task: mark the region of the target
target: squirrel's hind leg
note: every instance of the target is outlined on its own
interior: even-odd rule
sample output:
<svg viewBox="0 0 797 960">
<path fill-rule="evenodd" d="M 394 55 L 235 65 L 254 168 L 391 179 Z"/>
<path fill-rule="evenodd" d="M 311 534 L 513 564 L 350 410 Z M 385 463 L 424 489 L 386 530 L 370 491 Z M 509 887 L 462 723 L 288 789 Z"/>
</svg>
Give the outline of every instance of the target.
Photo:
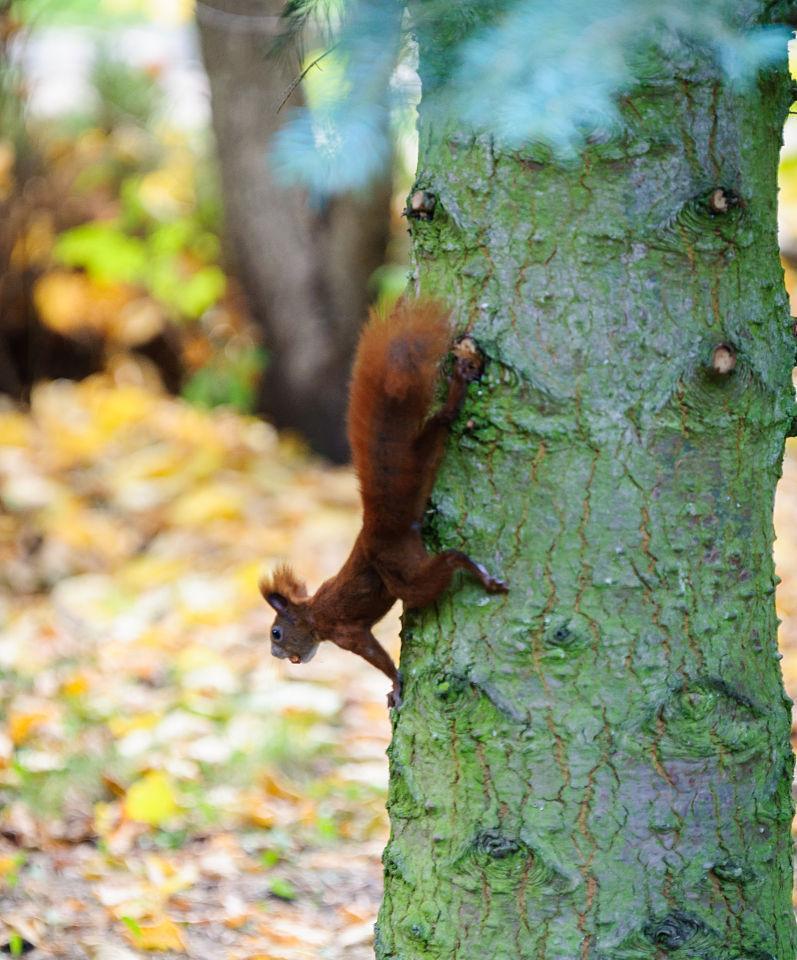
<svg viewBox="0 0 797 960">
<path fill-rule="evenodd" d="M 508 591 L 507 585 L 501 580 L 490 575 L 484 567 L 459 550 L 448 550 L 436 555 L 427 555 L 414 566 L 410 576 L 404 570 L 401 577 L 383 575 L 387 586 L 408 608 L 422 607 L 434 602 L 449 585 L 456 569 L 464 569 L 477 579 L 488 593 L 503 593 Z"/>
</svg>

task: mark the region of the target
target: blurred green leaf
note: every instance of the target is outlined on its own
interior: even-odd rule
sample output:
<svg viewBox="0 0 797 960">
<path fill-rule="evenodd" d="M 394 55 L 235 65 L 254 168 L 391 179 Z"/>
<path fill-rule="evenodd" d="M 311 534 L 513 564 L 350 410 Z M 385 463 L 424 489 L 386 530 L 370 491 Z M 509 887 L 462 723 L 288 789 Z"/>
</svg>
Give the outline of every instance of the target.
<svg viewBox="0 0 797 960">
<path fill-rule="evenodd" d="M 21 852 L 12 857 L 13 864 L 3 877 L 6 887 L 10 889 L 16 887 L 19 881 L 19 876 L 20 872 L 27 862 L 27 853 Z"/>
<path fill-rule="evenodd" d="M 142 932 L 140 926 L 136 920 L 129 916 L 124 915 L 119 918 L 131 932 L 135 937 L 140 937 Z"/>
<path fill-rule="evenodd" d="M 340 839 L 340 832 L 337 823 L 330 817 L 318 817 L 315 824 L 316 833 L 320 839 L 328 842 Z"/>
<path fill-rule="evenodd" d="M 178 850 L 184 848 L 190 837 L 190 831 L 185 826 L 177 829 L 159 829 L 153 836 L 153 842 L 156 847 L 167 850 Z"/>
<path fill-rule="evenodd" d="M 377 268 L 371 275 L 369 282 L 369 286 L 376 291 L 376 300 L 377 306 L 380 310 L 389 311 L 406 289 L 408 281 L 408 271 L 406 265 L 388 263 Z"/>
<path fill-rule="evenodd" d="M 108 5 L 98 3 L 97 0 L 12 0 L 11 9 L 14 16 L 23 23 L 38 26 L 50 25 L 77 26 L 110 26 L 122 23 L 132 23 L 141 22 L 144 18 L 139 11 L 115 11 Z"/>
<path fill-rule="evenodd" d="M 94 279 L 107 282 L 128 283 L 141 283 L 146 276 L 148 260 L 146 245 L 141 239 L 124 234 L 114 222 L 101 221 L 84 224 L 62 233 L 57 239 L 54 248 L 54 256 L 61 263 L 67 266 L 83 268 Z"/>
<path fill-rule="evenodd" d="M 296 899 L 297 893 L 296 889 L 287 879 L 276 877 L 269 882 L 269 890 L 272 896 L 282 900 L 289 901 Z"/>
<path fill-rule="evenodd" d="M 190 319 L 197 319 L 223 296 L 226 286 L 226 278 L 222 270 L 215 265 L 203 267 L 188 276 L 182 269 L 178 257 L 167 257 L 151 259 L 145 283 L 155 298 Z"/>
<path fill-rule="evenodd" d="M 280 854 L 277 850 L 273 849 L 263 850 L 260 859 L 264 868 L 268 869 L 274 867 L 281 859 Z"/>
<path fill-rule="evenodd" d="M 136 175 L 125 178 L 119 187 L 119 197 L 121 204 L 121 223 L 126 230 L 134 230 L 148 226 L 151 218 L 141 199 L 141 176 Z"/>
<path fill-rule="evenodd" d="M 244 412 L 252 410 L 254 406 L 258 376 L 265 364 L 265 352 L 259 348 L 251 348 L 234 352 L 230 357 L 227 353 L 221 354 L 191 377 L 182 392 L 183 397 L 196 405 L 209 408 L 214 406 L 227 405 Z"/>
<path fill-rule="evenodd" d="M 185 249 L 191 244 L 197 229 L 190 219 L 181 218 L 169 222 L 158 224 L 149 235 L 149 246 L 154 255 L 173 255 Z"/>
</svg>

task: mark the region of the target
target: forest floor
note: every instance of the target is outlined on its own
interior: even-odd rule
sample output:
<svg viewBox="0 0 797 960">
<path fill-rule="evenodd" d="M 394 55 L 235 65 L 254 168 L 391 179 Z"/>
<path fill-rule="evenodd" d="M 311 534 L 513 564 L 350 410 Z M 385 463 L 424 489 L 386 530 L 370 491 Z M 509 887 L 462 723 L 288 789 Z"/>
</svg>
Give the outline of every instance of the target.
<svg viewBox="0 0 797 960">
<path fill-rule="evenodd" d="M 388 682 L 355 658 L 328 648 L 307 666 L 275 661 L 268 653 L 269 612 L 256 591 L 257 576 L 287 556 L 313 586 L 336 570 L 358 528 L 358 497 L 352 473 L 319 465 L 265 424 L 226 411 L 206 413 L 140 385 L 135 368 L 120 366 L 115 375 L 43 385 L 35 391 L 30 414 L 0 410 L 0 752 L 0 947 L 7 955 L 124 960 L 143 955 L 208 960 L 364 960 L 373 956 L 373 926 L 381 891 L 380 854 L 389 830 L 384 809 L 390 724 L 385 702 Z M 784 678 L 793 697 L 797 692 L 797 447 L 789 451 L 776 509 Z M 393 614 L 380 631 L 395 656 L 398 624 Z"/>
<path fill-rule="evenodd" d="M 358 530 L 358 495 L 351 472 L 320 466 L 264 424 L 229 412 L 205 412 L 136 384 L 136 369 L 121 369 L 114 385 L 107 376 L 43 385 L 34 394 L 30 415 L 0 409 L 0 672 L 0 949 L 13 955 L 120 960 L 140 955 L 261 960 L 373 957 L 373 925 L 381 893 L 381 852 L 389 832 L 384 808 L 390 723 L 384 699 L 390 683 L 356 658 L 323 648 L 312 664 L 293 666 L 269 656 L 269 611 L 256 590 L 259 575 L 287 556 L 313 587 L 336 570 Z M 397 653 L 398 619 L 394 616 L 382 626 L 386 644 Z"/>
</svg>

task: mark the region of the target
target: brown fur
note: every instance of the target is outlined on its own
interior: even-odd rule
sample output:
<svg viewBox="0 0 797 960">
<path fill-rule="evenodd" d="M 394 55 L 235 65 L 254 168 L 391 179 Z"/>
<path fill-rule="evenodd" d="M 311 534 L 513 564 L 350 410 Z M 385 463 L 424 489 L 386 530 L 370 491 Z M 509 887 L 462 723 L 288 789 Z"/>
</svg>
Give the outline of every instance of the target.
<svg viewBox="0 0 797 960">
<path fill-rule="evenodd" d="M 409 608 L 431 604 L 449 584 L 454 571 L 460 567 L 474 575 L 488 592 L 505 592 L 506 586 L 460 551 L 449 550 L 437 555 L 428 555 L 419 534 L 421 521 L 450 426 L 460 410 L 468 384 L 481 371 L 472 349 L 457 354 L 445 403 L 429 418 L 440 362 L 450 347 L 451 333 L 447 310 L 432 300 L 403 300 L 388 318 L 373 315 L 362 332 L 353 368 L 348 423 L 353 459 L 360 484 L 364 512 L 363 527 L 341 572 L 323 584 L 311 599 L 288 566 L 279 567 L 261 586 L 264 597 L 277 612 L 272 631 L 272 654 L 299 662 L 310 660 L 322 640 L 329 640 L 364 657 L 394 681 L 389 703 L 400 703 L 400 678 L 393 662 L 370 632 L 398 598 Z"/>
</svg>

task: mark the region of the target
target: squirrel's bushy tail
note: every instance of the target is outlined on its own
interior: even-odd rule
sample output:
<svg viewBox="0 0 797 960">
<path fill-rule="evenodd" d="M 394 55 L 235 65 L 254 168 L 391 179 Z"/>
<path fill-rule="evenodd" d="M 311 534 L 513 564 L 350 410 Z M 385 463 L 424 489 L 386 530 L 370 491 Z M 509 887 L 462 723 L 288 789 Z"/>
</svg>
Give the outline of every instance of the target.
<svg viewBox="0 0 797 960">
<path fill-rule="evenodd" d="M 353 369 L 350 393 L 348 428 L 353 460 L 358 474 L 367 512 L 369 495 L 390 495 L 392 487 L 408 479 L 401 476 L 405 471 L 408 447 L 426 417 L 433 399 L 441 360 L 450 348 L 452 336 L 448 309 L 439 302 L 423 299 L 406 299 L 399 302 L 389 316 L 372 314 L 361 335 Z"/>
</svg>

